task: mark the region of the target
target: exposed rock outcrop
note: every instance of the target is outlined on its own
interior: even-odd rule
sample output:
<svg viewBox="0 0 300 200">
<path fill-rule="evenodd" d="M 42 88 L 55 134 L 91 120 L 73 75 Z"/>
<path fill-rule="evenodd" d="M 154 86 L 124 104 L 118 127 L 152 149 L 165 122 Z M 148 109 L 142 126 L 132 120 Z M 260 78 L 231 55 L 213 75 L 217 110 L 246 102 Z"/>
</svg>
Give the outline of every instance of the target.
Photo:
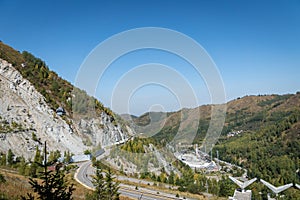
<svg viewBox="0 0 300 200">
<path fill-rule="evenodd" d="M 105 146 L 109 146 L 127 140 L 129 136 L 127 130 L 122 130 L 121 126 L 117 123 L 112 123 L 109 116 L 103 112 L 98 118 L 94 118 L 87 120 L 82 119 L 77 122 L 73 122 L 72 126 L 55 113 L 47 104 L 44 97 L 39 93 L 29 81 L 23 78 L 21 74 L 10 64 L 4 60 L 0 59 L 0 152 L 6 152 L 11 148 L 16 155 L 22 155 L 27 158 L 32 158 L 36 146 L 41 146 L 42 142 L 46 141 L 50 150 L 70 151 L 75 154 L 82 154 L 85 149 L 90 149 L 94 146 L 98 145 Z"/>
</svg>

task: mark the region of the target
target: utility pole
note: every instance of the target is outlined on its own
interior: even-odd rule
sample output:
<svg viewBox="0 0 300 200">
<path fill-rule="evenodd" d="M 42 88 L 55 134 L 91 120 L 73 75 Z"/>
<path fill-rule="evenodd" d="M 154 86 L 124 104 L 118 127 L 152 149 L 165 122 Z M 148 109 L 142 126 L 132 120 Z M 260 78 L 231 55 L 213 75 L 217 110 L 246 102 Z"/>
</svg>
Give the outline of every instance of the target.
<svg viewBox="0 0 300 200">
<path fill-rule="evenodd" d="M 47 165 L 48 167 L 47 162 L 47 149 L 46 140 L 44 143 L 44 165 L 45 179 L 45 185 L 48 186 L 48 182 L 47 171 Z"/>
</svg>

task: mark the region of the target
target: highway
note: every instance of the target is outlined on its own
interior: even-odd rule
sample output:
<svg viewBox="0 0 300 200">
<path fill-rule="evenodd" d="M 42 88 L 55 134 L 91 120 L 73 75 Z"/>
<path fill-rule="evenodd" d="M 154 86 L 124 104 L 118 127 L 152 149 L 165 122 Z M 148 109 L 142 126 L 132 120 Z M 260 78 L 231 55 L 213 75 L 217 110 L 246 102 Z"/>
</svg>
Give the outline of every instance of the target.
<svg viewBox="0 0 300 200">
<path fill-rule="evenodd" d="M 162 192 L 158 192 L 151 189 L 150 189 L 139 187 L 137 191 L 134 186 L 127 185 L 123 184 L 120 184 L 120 188 L 119 191 L 121 195 L 136 199 L 151 200 L 159 200 L 174 199 L 178 199 L 180 198 L 176 198 L 174 194 L 170 194 Z M 78 164 L 80 166 L 79 167 L 75 175 L 75 180 L 79 182 L 81 184 L 90 189 L 93 189 L 94 187 L 92 183 L 92 179 L 91 177 L 94 173 L 94 169 L 92 166 L 91 160 L 86 162 Z"/>
</svg>

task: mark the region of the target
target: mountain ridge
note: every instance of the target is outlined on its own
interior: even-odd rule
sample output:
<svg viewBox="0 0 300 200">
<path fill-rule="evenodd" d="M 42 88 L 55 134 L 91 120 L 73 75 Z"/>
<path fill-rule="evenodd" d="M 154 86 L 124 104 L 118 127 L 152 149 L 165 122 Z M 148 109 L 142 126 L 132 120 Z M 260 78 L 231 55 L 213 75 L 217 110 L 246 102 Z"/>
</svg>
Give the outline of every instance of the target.
<svg viewBox="0 0 300 200">
<path fill-rule="evenodd" d="M 212 151 L 213 158 L 219 156 L 220 159 L 243 167 L 248 170 L 248 176 L 251 178 L 258 177 L 268 181 L 276 185 L 280 185 L 293 182 L 300 183 L 300 172 L 299 174 L 300 165 L 300 91 L 295 94 L 275 95 L 254 95 L 242 97 L 228 102 L 224 126 L 219 138 Z M 171 143 L 177 144 L 173 142 L 179 133 L 183 138 L 190 136 L 189 132 L 196 133 L 193 143 L 189 143 L 189 147 L 193 148 L 192 144 L 197 144 L 204 152 L 206 148 L 200 147 L 203 143 L 210 124 L 211 116 L 211 109 L 213 105 L 205 105 L 189 110 L 182 110 L 177 112 L 164 114 L 165 118 L 160 121 L 151 122 L 152 112 L 133 119 L 129 122 L 139 125 L 135 132 L 143 131 L 143 136 L 150 132 L 151 137 L 159 145 L 167 146 Z M 156 133 L 152 132 L 152 124 L 161 126 Z M 198 120 L 199 124 L 195 127 L 191 119 Z M 200 116 L 196 116 L 192 111 L 199 110 Z"/>
<path fill-rule="evenodd" d="M 68 82 L 59 77 L 55 72 L 49 70 L 44 61 L 35 57 L 27 52 L 21 53 L 0 42 L 0 95 L 1 99 L 0 114 L 0 152 L 5 153 L 11 148 L 16 156 L 25 156 L 27 159 L 32 158 L 36 147 L 41 148 L 42 141 L 48 141 L 49 150 L 69 151 L 75 154 L 82 154 L 87 149 L 91 150 L 97 148 L 103 147 L 126 141 L 132 133 L 131 129 L 114 113 L 110 109 L 106 108 L 96 99 L 87 95 L 84 91 L 74 87 Z M 58 107 L 63 107 L 67 113 L 61 116 L 55 112 Z"/>
<path fill-rule="evenodd" d="M 231 100 L 226 103 L 226 116 L 225 127 L 229 125 L 233 117 L 232 115 L 237 115 L 241 112 L 245 113 L 245 117 L 252 117 L 253 114 L 259 113 L 263 110 L 270 113 L 275 112 L 282 110 L 288 111 L 300 106 L 300 100 L 299 96 L 300 92 L 295 93 L 297 94 L 287 94 L 279 95 L 275 94 L 265 95 L 248 95 Z M 165 125 L 171 122 L 170 118 L 176 118 L 177 122 L 182 117 L 178 117 L 184 112 L 189 114 L 198 109 L 201 116 L 195 116 L 201 120 L 210 120 L 211 116 L 211 109 L 213 105 L 202 105 L 195 108 L 183 109 L 179 110 L 175 112 L 147 112 L 139 116 L 132 116 L 128 114 L 120 116 L 127 116 L 123 119 L 132 122 L 137 125 L 142 125 L 146 126 L 153 122 L 160 123 L 158 119 L 152 120 L 155 118 L 154 115 L 159 116 L 157 115 L 164 116 L 162 120 L 167 121 Z"/>
</svg>

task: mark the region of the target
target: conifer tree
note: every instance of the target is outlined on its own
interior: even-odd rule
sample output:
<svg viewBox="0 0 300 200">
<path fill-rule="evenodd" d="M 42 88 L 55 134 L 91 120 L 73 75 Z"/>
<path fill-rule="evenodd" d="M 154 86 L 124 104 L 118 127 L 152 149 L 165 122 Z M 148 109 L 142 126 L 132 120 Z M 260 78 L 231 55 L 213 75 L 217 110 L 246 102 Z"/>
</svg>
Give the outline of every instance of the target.
<svg viewBox="0 0 300 200">
<path fill-rule="evenodd" d="M 11 149 L 9 149 L 7 155 L 7 164 L 10 166 L 12 166 L 13 162 L 14 155 Z"/>
<path fill-rule="evenodd" d="M 51 165 L 52 163 L 47 162 L 47 161 L 46 141 L 45 143 L 44 158 L 43 162 L 36 164 L 44 168 L 44 171 L 40 173 L 41 175 L 42 182 L 40 184 L 38 181 L 31 178 L 29 182 L 37 196 L 38 196 L 38 199 L 45 200 L 67 200 L 72 199 L 72 194 L 75 189 L 73 186 L 73 184 L 69 185 L 66 182 L 64 173 L 58 168 L 53 172 L 47 171 L 47 167 Z M 23 200 L 27 199 L 29 200 L 33 200 L 34 198 L 32 194 L 28 194 L 28 197 L 22 197 Z"/>
<path fill-rule="evenodd" d="M 7 182 L 6 181 L 6 180 L 2 174 L 0 172 L 0 184 L 3 183 Z"/>
<path fill-rule="evenodd" d="M 1 166 L 5 166 L 7 161 L 6 156 L 6 154 L 2 154 L 1 156 L 0 163 Z"/>
<path fill-rule="evenodd" d="M 104 174 L 103 170 L 99 167 L 97 165 L 97 169 L 95 177 L 93 179 L 93 185 L 95 186 L 95 190 L 92 194 L 88 196 L 88 199 L 93 200 L 119 200 L 119 196 L 120 194 L 118 192 L 119 187 L 119 183 L 116 181 L 113 173 L 109 167 L 107 171 L 105 171 L 105 176 L 102 174 Z"/>
<path fill-rule="evenodd" d="M 94 178 L 93 179 L 93 184 L 95 187 L 95 191 L 93 195 L 93 199 L 99 200 L 106 199 L 107 192 L 106 189 L 106 183 L 105 183 L 102 169 L 99 167 L 97 167 L 96 174 Z"/>
<path fill-rule="evenodd" d="M 106 187 L 107 193 L 107 199 L 112 200 L 119 200 L 119 196 L 120 194 L 118 192 L 119 187 L 119 183 L 116 181 L 115 180 L 114 174 L 113 173 L 109 167 L 105 174 Z"/>
</svg>

